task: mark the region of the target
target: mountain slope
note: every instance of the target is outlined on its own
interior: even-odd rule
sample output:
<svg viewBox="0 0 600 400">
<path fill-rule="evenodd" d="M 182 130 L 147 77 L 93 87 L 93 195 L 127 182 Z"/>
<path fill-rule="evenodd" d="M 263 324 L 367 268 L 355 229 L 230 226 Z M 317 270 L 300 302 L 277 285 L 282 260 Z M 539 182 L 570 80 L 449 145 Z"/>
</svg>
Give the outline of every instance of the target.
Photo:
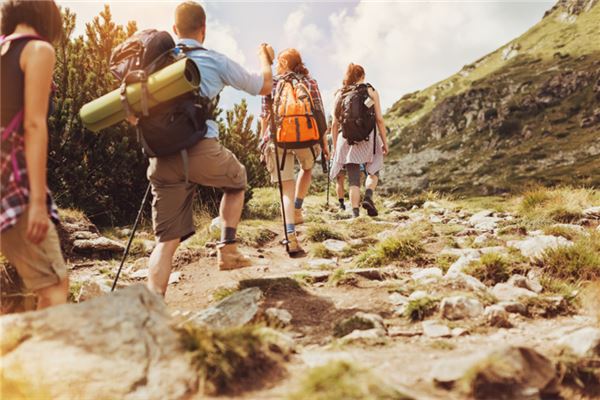
<svg viewBox="0 0 600 400">
<path fill-rule="evenodd" d="M 529 31 L 496 51 L 466 66 L 456 74 L 422 91 L 405 95 L 388 110 L 386 119 L 393 132 L 391 156 L 385 171 L 385 187 L 391 191 L 434 190 L 473 194 L 489 194 L 517 190 L 528 184 L 577 184 L 600 187 L 600 62 L 600 3 L 596 0 L 561 0 Z"/>
</svg>

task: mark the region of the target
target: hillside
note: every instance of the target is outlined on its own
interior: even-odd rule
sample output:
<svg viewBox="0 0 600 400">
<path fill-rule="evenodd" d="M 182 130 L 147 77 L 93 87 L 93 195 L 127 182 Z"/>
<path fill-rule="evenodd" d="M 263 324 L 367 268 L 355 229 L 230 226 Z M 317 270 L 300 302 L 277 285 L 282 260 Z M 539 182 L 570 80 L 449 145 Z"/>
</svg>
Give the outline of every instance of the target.
<svg viewBox="0 0 600 400">
<path fill-rule="evenodd" d="M 389 191 L 414 192 L 425 189 L 468 194 L 489 194 L 513 191 L 531 184 L 555 185 L 560 184 L 575 184 L 600 187 L 600 23 L 600 3 L 596 0 L 561 0 L 529 31 L 492 53 L 464 67 L 456 74 L 423 90 L 405 95 L 387 111 L 386 120 L 393 132 L 391 156 L 385 172 L 385 186 Z"/>
</svg>

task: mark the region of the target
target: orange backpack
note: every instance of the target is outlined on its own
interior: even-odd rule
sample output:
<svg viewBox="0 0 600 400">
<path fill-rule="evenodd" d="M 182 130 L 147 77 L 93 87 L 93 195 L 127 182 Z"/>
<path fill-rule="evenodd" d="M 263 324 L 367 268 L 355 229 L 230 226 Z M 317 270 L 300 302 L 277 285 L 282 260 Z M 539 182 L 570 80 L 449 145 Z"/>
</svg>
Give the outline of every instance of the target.
<svg viewBox="0 0 600 400">
<path fill-rule="evenodd" d="M 281 79 L 277 85 L 275 94 L 274 105 L 278 129 L 276 135 L 276 140 L 279 147 L 290 149 L 294 149 L 311 147 L 316 144 L 320 143 L 320 135 L 314 112 L 314 103 L 307 85 L 302 80 L 302 78 L 295 74 L 288 74 Z"/>
</svg>

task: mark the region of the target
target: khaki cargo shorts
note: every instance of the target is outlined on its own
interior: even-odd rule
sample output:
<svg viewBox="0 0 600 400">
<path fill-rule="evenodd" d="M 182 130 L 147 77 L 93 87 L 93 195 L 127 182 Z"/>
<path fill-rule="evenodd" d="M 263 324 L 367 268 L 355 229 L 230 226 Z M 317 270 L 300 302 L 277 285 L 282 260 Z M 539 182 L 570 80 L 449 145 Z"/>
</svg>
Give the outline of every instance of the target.
<svg viewBox="0 0 600 400">
<path fill-rule="evenodd" d="M 185 170 L 182 156 L 178 154 L 150 159 L 147 175 L 152 187 L 153 200 L 152 207 L 153 224 L 155 235 L 160 243 L 176 239 L 184 240 L 193 235 L 195 231 L 193 220 L 193 202 L 196 184 L 218 188 L 225 190 L 242 190 L 246 188 L 247 180 L 245 167 L 239 162 L 233 153 L 221 145 L 217 139 L 210 138 L 201 140 L 195 145 L 187 150 L 188 154 L 188 183 L 186 183 Z"/>
<path fill-rule="evenodd" d="M 315 158 L 319 157 L 321 150 L 320 145 L 314 145 L 312 151 L 310 148 L 294 149 L 287 149 L 286 154 L 285 161 L 283 161 L 284 149 L 278 148 L 278 152 L 280 161 L 280 169 L 283 162 L 284 167 L 281 171 L 281 176 L 282 182 L 296 179 L 295 178 L 295 160 L 297 160 L 303 170 L 309 170 L 313 168 L 315 163 Z M 277 183 L 278 181 L 274 145 L 270 144 L 266 151 L 266 161 L 267 169 L 271 176 L 271 183 Z"/>
<path fill-rule="evenodd" d="M 0 239 L 0 251 L 16 269 L 26 288 L 33 291 L 56 285 L 67 277 L 67 268 L 61 251 L 59 238 L 53 222 L 49 220 L 49 228 L 45 238 L 39 245 L 32 244 L 27 238 L 27 209 L 18 219 L 16 224 L 2 233 Z"/>
</svg>

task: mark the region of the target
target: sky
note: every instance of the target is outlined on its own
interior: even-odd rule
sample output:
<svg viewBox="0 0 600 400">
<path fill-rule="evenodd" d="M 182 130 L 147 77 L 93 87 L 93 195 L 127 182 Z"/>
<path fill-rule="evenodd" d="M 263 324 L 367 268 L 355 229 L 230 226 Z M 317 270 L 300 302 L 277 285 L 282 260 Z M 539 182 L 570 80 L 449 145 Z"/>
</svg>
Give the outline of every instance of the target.
<svg viewBox="0 0 600 400">
<path fill-rule="evenodd" d="M 262 42 L 270 43 L 277 52 L 289 47 L 296 47 L 301 53 L 305 64 L 319 84 L 327 112 L 331 111 L 334 94 L 341 84 L 346 69 L 350 61 L 365 68 L 367 80 L 380 92 L 383 110 L 387 109 L 404 94 L 425 88 L 457 72 L 464 66 L 491 52 L 523 33 L 541 19 L 545 11 L 553 5 L 555 1 L 541 0 L 518 1 L 514 0 L 478 1 L 466 0 L 425 1 L 421 0 L 403 1 L 348 0 L 347 1 L 201 1 L 207 12 L 207 35 L 204 46 L 225 54 L 252 71 L 259 71 L 257 49 Z M 179 1 L 143 1 L 121 0 L 102 1 L 58 0 L 59 5 L 69 8 L 77 14 L 77 34 L 83 34 L 85 23 L 91 21 L 102 9 L 104 4 L 109 4 L 115 21 L 124 25 L 130 20 L 136 20 L 139 29 L 153 28 L 172 32 L 174 10 Z M 221 95 L 221 107 L 228 109 L 243 98 L 247 98 L 251 113 L 258 114 L 260 110 L 260 99 L 228 88 Z"/>
</svg>

